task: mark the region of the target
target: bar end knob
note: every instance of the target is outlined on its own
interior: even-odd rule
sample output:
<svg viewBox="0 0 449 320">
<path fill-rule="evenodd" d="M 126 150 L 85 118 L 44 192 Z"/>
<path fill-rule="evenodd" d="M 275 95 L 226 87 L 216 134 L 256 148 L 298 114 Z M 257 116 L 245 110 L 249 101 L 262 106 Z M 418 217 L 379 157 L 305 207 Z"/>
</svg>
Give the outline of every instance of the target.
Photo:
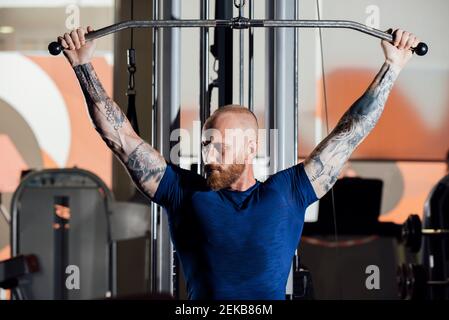
<svg viewBox="0 0 449 320">
<path fill-rule="evenodd" d="M 50 54 L 56 56 L 60 54 L 62 52 L 63 48 L 61 44 L 57 42 L 51 42 L 48 46 L 48 50 Z"/>
<path fill-rule="evenodd" d="M 413 52 L 419 56 L 423 56 L 427 54 L 428 50 L 428 47 L 426 43 L 420 42 L 414 49 L 413 47 Z"/>
</svg>

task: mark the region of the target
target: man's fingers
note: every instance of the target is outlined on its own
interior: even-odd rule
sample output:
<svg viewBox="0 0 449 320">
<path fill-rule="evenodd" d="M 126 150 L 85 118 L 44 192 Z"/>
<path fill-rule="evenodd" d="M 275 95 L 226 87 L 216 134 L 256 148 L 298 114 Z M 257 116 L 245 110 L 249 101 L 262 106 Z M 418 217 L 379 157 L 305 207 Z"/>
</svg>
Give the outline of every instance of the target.
<svg viewBox="0 0 449 320">
<path fill-rule="evenodd" d="M 87 28 L 87 34 L 88 34 L 94 31 L 94 30 L 91 26 L 87 26 L 86 30 Z M 97 41 L 94 39 L 89 40 L 92 41 L 94 43 Z"/>
<path fill-rule="evenodd" d="M 77 30 L 75 30 L 75 29 L 71 31 L 70 35 L 75 46 L 75 47 L 77 50 L 81 48 L 81 46 L 78 35 Z"/>
<path fill-rule="evenodd" d="M 78 28 L 77 31 L 78 36 L 80 44 L 81 44 L 81 46 L 85 45 L 86 40 L 85 39 L 85 35 L 83 35 L 87 32 L 82 28 Z"/>
<path fill-rule="evenodd" d="M 64 39 L 68 45 L 70 50 L 74 50 L 75 48 L 75 46 L 69 33 L 65 33 L 64 35 Z"/>
<path fill-rule="evenodd" d="M 402 37 L 403 31 L 404 30 L 398 29 L 396 30 L 395 30 L 393 34 L 394 34 L 394 41 L 393 45 L 397 47 L 399 44 Z"/>
<path fill-rule="evenodd" d="M 408 38 L 407 42 L 405 46 L 405 49 L 408 50 L 412 47 L 416 39 L 416 36 L 412 35 L 414 34 L 410 34 L 409 39 Z"/>
<path fill-rule="evenodd" d="M 402 50 L 405 49 L 407 42 L 409 38 L 410 34 L 409 32 L 403 32 L 398 48 Z"/>
<path fill-rule="evenodd" d="M 68 49 L 69 47 L 67 43 L 64 39 L 63 37 L 59 36 L 58 38 L 58 42 L 61 44 L 64 49 Z"/>
<path fill-rule="evenodd" d="M 393 33 L 393 39 L 394 39 L 392 43 L 397 49 L 402 50 L 409 50 L 412 48 L 416 48 L 420 41 L 414 34 L 408 32 L 401 29 L 396 29 Z"/>
</svg>

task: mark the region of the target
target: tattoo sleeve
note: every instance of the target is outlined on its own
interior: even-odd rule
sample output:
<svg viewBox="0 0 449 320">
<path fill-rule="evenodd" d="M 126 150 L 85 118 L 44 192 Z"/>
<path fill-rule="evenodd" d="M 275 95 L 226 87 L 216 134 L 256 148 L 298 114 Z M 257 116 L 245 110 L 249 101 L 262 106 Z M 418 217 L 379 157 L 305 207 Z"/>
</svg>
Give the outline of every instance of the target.
<svg viewBox="0 0 449 320">
<path fill-rule="evenodd" d="M 84 95 L 90 117 L 97 131 L 108 146 L 118 157 L 125 165 L 128 171 L 138 188 L 151 197 L 153 198 L 166 167 L 165 159 L 154 149 L 150 145 L 146 143 L 135 133 L 126 117 L 119 107 L 107 94 L 97 76 L 91 63 L 75 66 L 74 70 Z"/>
<path fill-rule="evenodd" d="M 78 79 L 86 101 L 89 113 L 97 128 L 99 128 L 103 131 L 108 131 L 108 129 L 112 129 L 116 131 L 123 127 L 124 123 L 127 121 L 125 116 L 121 110 L 106 93 L 91 64 L 87 63 L 88 64 L 79 65 L 73 68 Z"/>
<path fill-rule="evenodd" d="M 162 156 L 146 143 L 142 141 L 129 155 L 125 164 L 133 180 L 141 189 L 145 193 L 152 197 L 153 197 L 166 169 L 166 164 Z"/>
<path fill-rule="evenodd" d="M 367 90 L 349 109 L 342 117 L 334 129 L 315 149 L 305 161 L 304 168 L 319 199 L 333 187 L 344 165 L 354 150 L 372 130 L 378 121 L 384 109 L 386 101 L 393 85 L 399 73 L 389 64 L 385 63 Z"/>
</svg>

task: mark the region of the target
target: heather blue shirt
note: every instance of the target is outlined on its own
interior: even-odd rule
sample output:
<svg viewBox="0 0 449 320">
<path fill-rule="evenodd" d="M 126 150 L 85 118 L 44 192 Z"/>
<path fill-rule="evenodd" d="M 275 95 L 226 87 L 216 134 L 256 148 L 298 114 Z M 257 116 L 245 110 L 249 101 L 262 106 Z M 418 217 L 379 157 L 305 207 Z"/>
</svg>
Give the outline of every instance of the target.
<svg viewBox="0 0 449 320">
<path fill-rule="evenodd" d="M 173 165 L 168 164 L 153 200 L 167 210 L 171 236 L 185 275 L 188 299 L 285 299 L 285 290 L 292 259 L 298 244 L 304 223 L 305 209 L 317 199 L 302 164 L 297 165 L 273 175 L 264 182 L 258 182 L 244 192 L 226 190 L 212 191 L 207 186 L 203 177 Z"/>
</svg>

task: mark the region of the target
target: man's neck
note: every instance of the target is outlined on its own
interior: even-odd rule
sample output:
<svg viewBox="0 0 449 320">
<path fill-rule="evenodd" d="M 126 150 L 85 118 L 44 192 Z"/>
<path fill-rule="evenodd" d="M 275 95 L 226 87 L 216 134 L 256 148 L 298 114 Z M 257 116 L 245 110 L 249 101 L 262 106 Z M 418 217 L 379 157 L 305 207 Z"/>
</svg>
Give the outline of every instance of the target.
<svg viewBox="0 0 449 320">
<path fill-rule="evenodd" d="M 242 192 L 247 190 L 253 186 L 256 182 L 255 178 L 254 177 L 253 167 L 252 165 L 248 165 L 245 169 L 242 174 L 238 179 L 238 180 L 233 183 L 229 188 L 231 190 L 236 191 L 240 191 Z"/>
</svg>

